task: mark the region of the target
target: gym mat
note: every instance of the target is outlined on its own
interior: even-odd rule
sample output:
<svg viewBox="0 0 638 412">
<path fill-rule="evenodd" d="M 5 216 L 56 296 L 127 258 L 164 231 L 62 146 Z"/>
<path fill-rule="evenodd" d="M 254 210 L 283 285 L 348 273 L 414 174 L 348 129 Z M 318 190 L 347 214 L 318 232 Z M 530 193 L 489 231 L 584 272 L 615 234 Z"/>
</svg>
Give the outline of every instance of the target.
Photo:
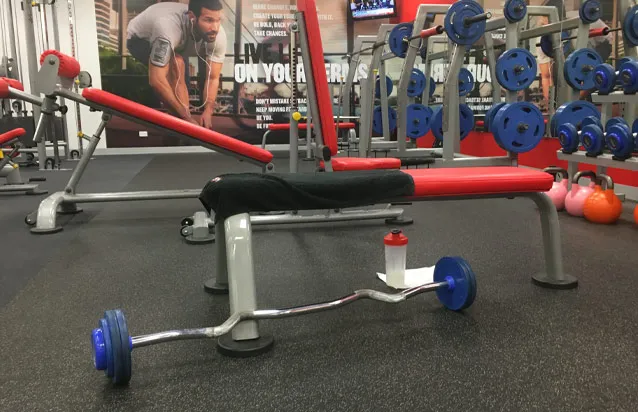
<svg viewBox="0 0 638 412">
<path fill-rule="evenodd" d="M 409 267 L 432 265 L 443 255 L 463 255 L 477 274 L 478 294 L 474 305 L 462 314 L 443 310 L 433 294 L 424 294 L 397 306 L 363 300 L 336 311 L 261 323 L 261 331 L 275 335 L 274 350 L 257 358 L 233 359 L 217 354 L 213 340 L 175 342 L 136 350 L 133 354 L 133 379 L 127 388 L 113 388 L 102 373 L 93 371 L 89 335 L 105 309 L 124 308 L 132 335 L 178 328 L 213 326 L 228 317 L 227 297 L 206 295 L 201 285 L 214 271 L 213 245 L 187 246 L 178 235 L 178 219 L 193 212 L 189 201 L 108 204 L 89 224 L 82 224 L 0 314 L 0 366 L 0 406 L 7 411 L 63 410 L 68 411 L 317 411 L 408 410 L 429 411 L 571 411 L 594 410 L 633 411 L 638 400 L 638 365 L 635 341 L 638 256 L 627 252 L 635 242 L 636 228 L 627 219 L 615 226 L 598 226 L 561 214 L 562 236 L 565 268 L 580 279 L 580 288 L 569 291 L 544 290 L 531 284 L 530 275 L 543 267 L 539 219 L 533 202 L 520 199 L 419 203 L 406 209 L 416 224 L 404 228 L 409 240 Z M 307 226 L 260 227 L 253 236 L 260 308 L 284 307 L 336 298 L 360 288 L 385 288 L 374 276 L 383 266 L 383 235 L 390 229 L 380 221 Z M 228 170 L 254 170 L 223 159 L 210 163 L 207 156 L 188 155 L 178 164 L 157 156 L 125 189 L 186 186 Z"/>
</svg>

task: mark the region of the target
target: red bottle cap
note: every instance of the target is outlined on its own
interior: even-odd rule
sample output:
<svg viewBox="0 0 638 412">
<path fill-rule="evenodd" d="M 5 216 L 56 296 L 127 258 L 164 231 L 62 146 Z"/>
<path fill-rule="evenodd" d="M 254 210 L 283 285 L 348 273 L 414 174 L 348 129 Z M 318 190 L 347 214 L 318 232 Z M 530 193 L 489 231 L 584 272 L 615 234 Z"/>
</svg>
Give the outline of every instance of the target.
<svg viewBox="0 0 638 412">
<path fill-rule="evenodd" d="M 384 244 L 390 246 L 403 246 L 408 244 L 408 238 L 404 235 L 400 229 L 396 229 L 391 231 L 391 233 L 387 234 L 384 238 Z"/>
</svg>

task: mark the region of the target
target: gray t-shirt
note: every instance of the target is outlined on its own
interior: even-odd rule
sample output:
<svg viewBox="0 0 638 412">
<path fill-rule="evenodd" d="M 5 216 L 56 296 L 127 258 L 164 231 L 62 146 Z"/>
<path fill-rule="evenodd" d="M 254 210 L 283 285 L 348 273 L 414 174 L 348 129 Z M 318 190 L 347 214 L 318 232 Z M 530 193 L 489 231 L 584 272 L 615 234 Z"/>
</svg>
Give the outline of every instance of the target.
<svg viewBox="0 0 638 412">
<path fill-rule="evenodd" d="M 174 53 L 191 57 L 199 56 L 213 62 L 223 63 L 225 57 L 227 40 L 225 31 L 221 26 L 214 42 L 206 42 L 202 40 L 196 42 L 193 35 L 194 30 L 188 15 L 188 5 L 174 2 L 162 2 L 150 6 L 129 22 L 127 33 L 128 38 L 136 37 L 148 41 L 151 46 L 150 62 L 156 66 L 165 67 Z"/>
</svg>

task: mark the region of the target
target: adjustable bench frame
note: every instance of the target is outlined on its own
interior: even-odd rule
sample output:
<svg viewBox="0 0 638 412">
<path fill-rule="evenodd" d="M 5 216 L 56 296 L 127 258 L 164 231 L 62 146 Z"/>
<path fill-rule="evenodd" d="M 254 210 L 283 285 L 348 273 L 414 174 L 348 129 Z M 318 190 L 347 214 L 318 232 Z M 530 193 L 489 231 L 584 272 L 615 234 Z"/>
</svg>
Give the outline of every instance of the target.
<svg viewBox="0 0 638 412">
<path fill-rule="evenodd" d="M 18 134 L 14 133 L 16 137 L 0 145 L 0 147 L 5 147 L 14 144 L 13 148 L 5 154 L 3 149 L 0 153 L 0 178 L 6 178 L 6 183 L 1 185 L 0 186 L 0 193 L 14 193 L 23 192 L 27 195 L 37 195 L 46 194 L 47 190 L 40 190 L 38 184 L 25 183 L 21 175 L 19 165 L 12 160 L 13 156 L 20 152 L 21 146 L 20 142 L 17 141 L 18 137 L 25 133 L 22 128 L 22 133 Z M 6 133 L 12 133 L 12 131 Z"/>
<path fill-rule="evenodd" d="M 230 314 L 254 311 L 258 309 L 253 258 L 252 228 L 250 224 L 259 223 L 259 217 L 251 216 L 247 214 L 238 214 L 216 224 L 216 233 L 218 237 L 216 244 L 216 283 L 220 289 L 229 288 Z M 533 283 L 542 287 L 558 289 L 569 289 L 577 286 L 577 279 L 564 273 L 563 267 L 558 216 L 556 209 L 549 197 L 544 193 L 535 193 L 507 193 L 495 195 L 437 197 L 414 199 L 418 201 L 433 201 L 485 199 L 525 197 L 534 201 L 539 208 L 544 249 L 545 268 L 543 272 L 532 276 Z M 257 320 L 249 320 L 240 323 L 230 334 L 219 339 L 218 346 L 223 354 L 241 353 L 245 355 L 251 352 L 259 355 L 272 344 L 272 336 L 262 336 L 259 331 Z"/>
</svg>

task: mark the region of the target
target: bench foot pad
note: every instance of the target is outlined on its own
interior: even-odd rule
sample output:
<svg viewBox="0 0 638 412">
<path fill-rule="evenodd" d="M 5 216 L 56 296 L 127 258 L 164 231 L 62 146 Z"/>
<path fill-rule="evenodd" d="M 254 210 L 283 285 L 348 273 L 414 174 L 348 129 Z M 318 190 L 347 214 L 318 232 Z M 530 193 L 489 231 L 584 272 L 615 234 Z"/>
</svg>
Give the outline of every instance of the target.
<svg viewBox="0 0 638 412">
<path fill-rule="evenodd" d="M 263 335 L 256 339 L 241 341 L 236 341 L 232 339 L 232 333 L 229 333 L 220 337 L 217 342 L 217 349 L 219 353 L 225 356 L 239 358 L 244 358 L 257 356 L 265 353 L 271 350 L 274 344 L 274 339 L 272 335 Z"/>
<path fill-rule="evenodd" d="M 564 275 L 564 279 L 560 281 L 552 278 L 548 278 L 545 273 L 539 273 L 532 276 L 532 281 L 535 285 L 546 288 L 553 289 L 572 289 L 578 287 L 578 279 L 570 275 Z"/>
</svg>

